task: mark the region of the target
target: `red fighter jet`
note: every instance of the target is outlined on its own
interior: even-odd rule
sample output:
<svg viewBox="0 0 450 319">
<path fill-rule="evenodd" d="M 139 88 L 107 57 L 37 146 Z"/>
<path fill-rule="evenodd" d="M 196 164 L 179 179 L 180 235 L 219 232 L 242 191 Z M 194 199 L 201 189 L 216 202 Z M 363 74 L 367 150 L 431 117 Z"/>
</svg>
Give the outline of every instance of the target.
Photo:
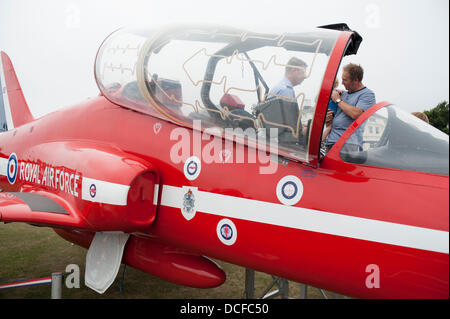
<svg viewBox="0 0 450 319">
<path fill-rule="evenodd" d="M 95 61 L 95 77 L 101 94 L 82 103 L 35 119 L 28 109 L 9 57 L 1 52 L 0 140 L 0 221 L 51 227 L 63 238 L 87 248 L 85 284 L 102 294 L 116 277 L 121 262 L 174 283 L 195 287 L 216 287 L 225 281 L 224 271 L 209 257 L 351 296 L 367 298 L 415 297 L 449 298 L 449 137 L 438 130 L 388 102 L 376 103 L 355 120 L 327 154 L 320 150 L 329 100 L 343 56 L 357 53 L 362 37 L 342 24 L 289 33 L 258 33 L 229 27 L 193 25 L 162 28 L 125 28 L 111 34 L 100 47 Z M 301 80 L 289 89 L 295 92 L 294 96 L 273 93 L 272 88 L 282 81 L 287 71 L 299 72 Z M 351 138 L 360 141 L 360 151 L 345 152 L 342 147 Z M 302 64 L 290 63 L 292 57 L 300 59 Z"/>
</svg>

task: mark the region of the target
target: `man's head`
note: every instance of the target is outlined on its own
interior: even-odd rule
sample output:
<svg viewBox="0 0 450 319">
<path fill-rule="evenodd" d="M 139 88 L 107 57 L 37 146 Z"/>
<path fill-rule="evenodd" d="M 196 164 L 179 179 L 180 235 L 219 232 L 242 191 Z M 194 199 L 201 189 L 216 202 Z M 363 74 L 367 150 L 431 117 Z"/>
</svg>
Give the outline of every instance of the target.
<svg viewBox="0 0 450 319">
<path fill-rule="evenodd" d="M 295 86 L 301 84 L 306 77 L 306 72 L 307 64 L 302 60 L 298 58 L 294 57 L 292 57 L 288 62 L 287 66 L 286 64 L 285 76 L 289 79 L 293 86 Z"/>
<path fill-rule="evenodd" d="M 342 83 L 346 89 L 350 92 L 356 91 L 362 88 L 363 86 L 362 81 L 364 73 L 363 68 L 359 65 L 354 64 L 350 63 L 344 67 L 342 77 Z"/>
<path fill-rule="evenodd" d="M 426 123 L 430 123 L 429 120 L 428 116 L 425 113 L 421 112 L 412 112 L 411 114 L 426 122 Z"/>
</svg>

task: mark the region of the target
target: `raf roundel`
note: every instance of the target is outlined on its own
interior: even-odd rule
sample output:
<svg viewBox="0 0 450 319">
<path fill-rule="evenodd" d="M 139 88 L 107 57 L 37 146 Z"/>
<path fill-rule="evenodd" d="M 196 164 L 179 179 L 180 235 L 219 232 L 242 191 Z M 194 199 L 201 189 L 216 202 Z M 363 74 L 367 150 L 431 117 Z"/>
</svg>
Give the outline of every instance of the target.
<svg viewBox="0 0 450 319">
<path fill-rule="evenodd" d="M 224 244 L 229 246 L 234 244 L 236 242 L 237 236 L 237 230 L 235 225 L 231 220 L 227 219 L 222 219 L 218 224 L 216 229 L 217 235 L 220 241 Z"/>
<path fill-rule="evenodd" d="M 196 179 L 199 175 L 201 170 L 201 161 L 195 156 L 191 156 L 193 157 L 188 158 L 185 163 L 184 166 L 184 174 L 187 179 L 192 181 Z"/>
<path fill-rule="evenodd" d="M 96 195 L 96 186 L 95 184 L 91 184 L 89 191 L 90 193 L 90 195 L 93 199 Z"/>
<path fill-rule="evenodd" d="M 291 206 L 297 204 L 300 200 L 303 194 L 303 185 L 301 181 L 298 177 L 291 175 L 283 177 L 278 183 L 276 190 L 277 197 L 279 201 L 285 205 Z"/>
<path fill-rule="evenodd" d="M 7 177 L 10 184 L 14 184 L 16 180 L 17 176 L 18 166 L 18 162 L 17 155 L 14 153 L 12 153 L 9 157 L 7 167 Z"/>
</svg>

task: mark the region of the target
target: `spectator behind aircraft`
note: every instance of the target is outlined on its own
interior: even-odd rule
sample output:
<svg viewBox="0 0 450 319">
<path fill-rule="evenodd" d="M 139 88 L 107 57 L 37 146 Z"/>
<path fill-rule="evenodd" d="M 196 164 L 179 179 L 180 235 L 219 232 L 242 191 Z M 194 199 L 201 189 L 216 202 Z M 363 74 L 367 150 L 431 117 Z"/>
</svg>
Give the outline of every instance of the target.
<svg viewBox="0 0 450 319">
<path fill-rule="evenodd" d="M 421 112 L 412 112 L 411 114 L 415 116 L 429 124 L 429 119 L 425 113 Z"/>
</svg>

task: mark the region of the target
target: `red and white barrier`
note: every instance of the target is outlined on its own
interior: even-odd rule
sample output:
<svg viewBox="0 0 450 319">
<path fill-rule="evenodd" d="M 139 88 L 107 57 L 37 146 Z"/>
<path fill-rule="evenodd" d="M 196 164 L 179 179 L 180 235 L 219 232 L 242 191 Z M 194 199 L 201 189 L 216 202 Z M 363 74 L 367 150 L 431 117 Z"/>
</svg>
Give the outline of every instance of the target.
<svg viewBox="0 0 450 319">
<path fill-rule="evenodd" d="M 0 290 L 3 289 L 13 288 L 29 286 L 42 285 L 51 284 L 52 282 L 52 277 L 50 276 L 48 277 L 40 278 L 31 280 L 21 281 L 12 283 L 4 284 L 0 284 Z"/>
</svg>

